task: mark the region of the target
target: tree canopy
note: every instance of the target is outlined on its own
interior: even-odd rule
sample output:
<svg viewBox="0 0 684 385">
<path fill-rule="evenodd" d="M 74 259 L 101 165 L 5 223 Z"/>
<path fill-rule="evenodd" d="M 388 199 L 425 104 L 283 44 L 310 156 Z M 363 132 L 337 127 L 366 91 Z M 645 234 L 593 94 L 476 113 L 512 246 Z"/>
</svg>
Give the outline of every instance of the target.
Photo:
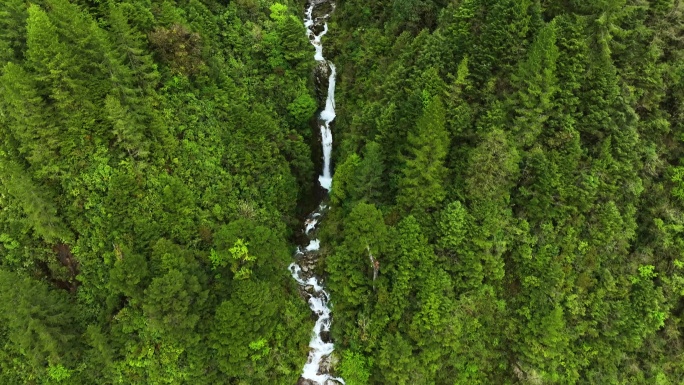
<svg viewBox="0 0 684 385">
<path fill-rule="evenodd" d="M 337 67 L 333 157 L 334 177 L 324 217 L 316 231 L 322 245 L 316 267 L 331 295 L 333 355 L 332 370 L 350 385 L 383 384 L 684 384 L 684 4 L 673 0 L 548 1 L 544 0 L 341 0 L 336 3 L 324 38 L 326 55 Z M 316 187 L 320 158 L 316 113 L 322 106 L 312 49 L 302 21 L 306 4 L 287 0 L 102 0 L 4 0 L 0 7 L 0 384 L 296 384 L 306 359 L 313 318 L 288 270 L 304 218 L 321 200 Z"/>
</svg>

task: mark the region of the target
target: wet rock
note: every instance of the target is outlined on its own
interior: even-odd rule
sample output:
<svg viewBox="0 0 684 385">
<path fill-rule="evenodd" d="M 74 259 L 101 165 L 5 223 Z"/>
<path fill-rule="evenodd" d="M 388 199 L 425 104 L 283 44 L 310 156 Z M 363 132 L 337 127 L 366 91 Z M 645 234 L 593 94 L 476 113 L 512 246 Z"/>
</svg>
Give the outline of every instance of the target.
<svg viewBox="0 0 684 385">
<path fill-rule="evenodd" d="M 313 31 L 316 35 L 320 34 L 324 29 L 325 27 L 323 23 L 317 23 L 311 27 Z"/>
<path fill-rule="evenodd" d="M 296 385 L 316 385 L 313 381 L 300 377 L 300 378 Z"/>
<path fill-rule="evenodd" d="M 321 221 L 326 209 L 325 205 L 321 204 L 318 209 L 307 218 L 300 238 L 302 242 L 297 242 L 306 250 L 296 256 L 300 274 L 296 277 L 298 282 L 304 285 L 299 287 L 299 292 L 310 304 L 312 320 L 317 320 L 317 328 L 329 329 L 331 320 L 330 316 L 329 297 L 326 291 L 315 292 L 314 288 L 317 284 L 309 285 L 306 281 L 315 279 L 318 284 L 322 284 L 323 279 L 317 273 L 323 273 L 322 260 L 318 261 L 326 252 L 325 248 L 319 251 L 320 246 L 316 236 L 317 230 L 316 225 Z M 321 58 L 320 48 L 325 41 L 321 35 L 329 14 L 333 12 L 335 5 L 333 0 L 307 0 L 307 19 L 306 24 L 310 29 L 308 34 L 317 51 L 316 58 Z M 331 83 L 334 68 L 331 63 L 321 59 L 313 71 L 315 90 L 319 111 L 325 108 L 329 85 L 334 88 L 334 76 Z M 334 116 L 334 110 L 329 108 L 325 112 L 324 117 L 311 122 L 311 128 L 320 131 L 322 124 L 324 129 L 320 140 L 323 144 L 324 152 L 317 155 L 324 155 L 325 159 L 329 160 L 329 145 L 331 122 Z M 318 359 L 328 349 L 322 351 L 320 340 L 326 343 L 332 343 L 330 332 L 322 332 L 319 336 L 311 335 L 315 343 L 309 356 L 310 361 L 314 358 Z M 307 371 L 312 369 L 317 370 L 318 374 L 327 377 L 335 366 L 336 356 L 323 356 L 316 364 L 317 368 L 307 367 Z M 325 199 L 328 191 L 322 187 L 329 187 L 327 183 L 331 173 L 327 164 L 323 171 L 326 178 L 323 185 L 320 189 L 320 198 Z M 320 383 L 303 378 L 299 378 L 297 385 L 317 385 Z M 344 383 L 330 379 L 320 385 L 339 385 Z M 314 138 L 311 145 L 315 144 Z"/>
<path fill-rule="evenodd" d="M 316 0 L 312 2 L 316 5 L 313 10 L 312 15 L 314 22 L 316 26 L 320 25 L 322 26 L 325 21 L 325 17 L 333 12 L 334 8 L 334 4 L 328 1 L 324 0 Z"/>
<path fill-rule="evenodd" d="M 324 373 L 330 373 L 331 369 L 331 367 L 330 356 L 326 356 L 321 359 L 319 366 L 319 374 Z"/>
<path fill-rule="evenodd" d="M 318 80 L 326 83 L 326 87 L 323 89 L 324 93 L 327 93 L 327 84 L 330 74 L 330 68 L 327 62 L 325 61 L 320 61 L 316 67 L 314 69 L 314 76 L 320 79 L 316 79 Z"/>
<path fill-rule="evenodd" d="M 330 1 L 328 0 L 312 0 L 308 2 L 307 1 L 307 5 L 314 4 L 318 6 L 319 5 L 324 3 L 328 3 Z"/>
<path fill-rule="evenodd" d="M 322 61 L 315 67 L 314 72 L 314 81 L 315 93 L 317 100 L 319 108 L 324 108 L 327 96 L 327 91 L 329 83 L 329 79 L 330 71 L 329 67 L 327 63 Z"/>
<path fill-rule="evenodd" d="M 330 332 L 328 331 L 321 331 L 320 336 L 321 340 L 325 343 L 329 343 L 332 342 Z"/>
</svg>

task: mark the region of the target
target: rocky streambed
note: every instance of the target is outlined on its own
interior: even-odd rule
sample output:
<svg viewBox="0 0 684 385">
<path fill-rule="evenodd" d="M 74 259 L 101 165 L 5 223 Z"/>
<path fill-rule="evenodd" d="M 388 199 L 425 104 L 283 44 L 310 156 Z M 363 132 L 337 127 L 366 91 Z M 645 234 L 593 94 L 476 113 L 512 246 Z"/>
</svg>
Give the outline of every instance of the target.
<svg viewBox="0 0 684 385">
<path fill-rule="evenodd" d="M 295 261 L 289 267 L 292 276 L 300 286 L 302 295 L 307 300 L 316 320 L 311 336 L 309 354 L 298 383 L 300 385 L 332 385 L 345 383 L 342 378 L 334 376 L 332 372 L 334 345 L 330 337 L 332 318 L 329 293 L 324 289 L 322 279 L 316 275 L 321 242 L 316 236 L 316 228 L 325 215 L 328 207 L 322 202 L 315 211 L 308 216 L 304 224 L 304 242 L 299 245 L 295 254 Z M 323 166 L 318 180 L 322 188 L 329 192 L 332 182 L 331 158 L 332 146 L 332 123 L 335 118 L 335 88 L 336 72 L 334 64 L 323 57 L 322 37 L 328 32 L 327 20 L 334 7 L 334 3 L 328 0 L 313 0 L 307 5 L 304 23 L 308 37 L 315 50 L 314 58 L 318 63 L 314 75 L 316 79 L 316 90 L 321 100 L 325 100 L 325 106 L 318 116 L 317 123 L 320 131 L 323 159 Z M 326 99 L 322 98 L 324 88 Z"/>
</svg>

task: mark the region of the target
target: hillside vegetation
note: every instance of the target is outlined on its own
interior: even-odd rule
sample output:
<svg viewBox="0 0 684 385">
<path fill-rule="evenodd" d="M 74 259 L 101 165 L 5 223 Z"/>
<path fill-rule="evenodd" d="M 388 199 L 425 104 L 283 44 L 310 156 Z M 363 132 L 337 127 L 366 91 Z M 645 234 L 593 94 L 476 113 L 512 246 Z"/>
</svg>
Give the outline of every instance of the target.
<svg viewBox="0 0 684 385">
<path fill-rule="evenodd" d="M 333 306 L 334 371 L 350 385 L 631 384 L 679 385 L 684 382 L 684 3 L 677 0 L 338 0 L 324 36 L 325 56 L 337 65 L 332 187 L 321 227 L 318 273 L 324 273 Z M 0 3 L 0 384 L 296 384 L 305 362 L 313 319 L 288 270 L 302 217 L 314 206 L 320 155 L 318 129 L 311 124 L 322 101 L 315 93 L 313 48 L 304 34 L 304 2 L 263 0 L 5 0 Z"/>
<path fill-rule="evenodd" d="M 348 384 L 678 384 L 684 383 L 683 329 L 684 259 L 684 169 L 681 164 L 684 134 L 684 4 L 678 1 L 398 0 L 392 2 L 341 0 L 330 28 L 339 72 L 336 168 L 325 240 L 331 293 L 335 303 L 334 336 L 344 359 L 340 364 Z M 380 262 L 376 281 L 369 253 Z"/>
<path fill-rule="evenodd" d="M 300 15 L 302 5 L 264 1 L 222 2 L 129 0 L 125 1 L 9 0 L 0 2 L 0 380 L 0 384 L 295 384 L 308 351 L 309 312 L 287 270 L 293 248 L 287 242 L 297 221 L 297 202 L 305 199 L 315 178 L 308 122 L 316 108 L 310 76 L 314 63 Z"/>
</svg>

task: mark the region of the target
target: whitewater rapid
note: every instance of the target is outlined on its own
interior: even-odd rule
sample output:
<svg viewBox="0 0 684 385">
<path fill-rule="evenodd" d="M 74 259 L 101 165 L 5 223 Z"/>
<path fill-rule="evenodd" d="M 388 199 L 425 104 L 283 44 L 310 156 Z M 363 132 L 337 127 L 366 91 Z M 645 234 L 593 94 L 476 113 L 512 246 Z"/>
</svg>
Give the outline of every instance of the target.
<svg viewBox="0 0 684 385">
<path fill-rule="evenodd" d="M 328 207 L 321 203 L 317 210 L 310 214 L 305 223 L 304 231 L 309 243 L 305 246 L 298 247 L 295 257 L 297 261 L 288 266 L 293 277 L 309 296 L 308 301 L 310 308 L 317 318 L 309 345 L 310 349 L 307 361 L 302 370 L 301 378 L 312 384 L 324 385 L 332 383 L 346 384 L 342 378 L 332 376 L 329 372 L 329 358 L 334 349 L 334 344 L 322 336 L 329 335 L 332 318 L 329 304 L 330 296 L 313 272 L 315 265 L 311 262 L 317 260 L 316 255 L 320 248 L 320 242 L 313 232 Z M 316 21 L 313 17 L 313 11 L 316 4 L 312 2 L 308 5 L 304 22 L 307 35 L 315 50 L 314 59 L 322 66 L 327 66 L 329 75 L 325 108 L 318 117 L 323 153 L 323 168 L 319 180 L 320 185 L 329 192 L 332 182 L 331 163 L 332 141 L 332 133 L 330 125 L 335 118 L 335 87 L 336 71 L 335 66 L 324 58 L 321 39 L 328 31 L 327 21 L 329 14 L 322 16 L 323 28 L 321 32 L 315 34 Z"/>
<path fill-rule="evenodd" d="M 330 163 L 332 148 L 332 133 L 330 128 L 330 124 L 335 118 L 335 94 L 336 68 L 332 62 L 325 60 L 323 53 L 323 47 L 321 39 L 328 31 L 327 21 L 329 14 L 323 15 L 324 22 L 323 29 L 318 35 L 314 31 L 316 22 L 313 17 L 313 12 L 315 5 L 313 1 L 308 7 L 306 11 L 306 17 L 304 21 L 304 25 L 306 29 L 307 36 L 315 49 L 314 59 L 321 65 L 327 65 L 329 69 L 328 85 L 325 109 L 319 114 L 319 119 L 324 161 L 322 173 L 319 177 L 319 181 L 322 187 L 329 191 L 331 186 L 332 178 L 331 174 Z"/>
</svg>

